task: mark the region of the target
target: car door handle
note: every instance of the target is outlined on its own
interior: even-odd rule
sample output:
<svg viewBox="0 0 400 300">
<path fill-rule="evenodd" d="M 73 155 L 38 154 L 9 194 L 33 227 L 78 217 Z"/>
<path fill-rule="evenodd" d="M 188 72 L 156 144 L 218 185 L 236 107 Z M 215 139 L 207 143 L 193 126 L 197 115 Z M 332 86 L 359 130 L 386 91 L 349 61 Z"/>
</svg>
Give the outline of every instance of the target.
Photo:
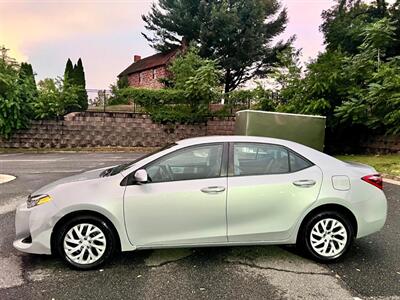
<svg viewBox="0 0 400 300">
<path fill-rule="evenodd" d="M 211 187 L 206 187 L 201 189 L 201 192 L 205 193 L 214 194 L 219 193 L 225 191 L 225 187 L 219 186 L 209 186 Z"/>
<path fill-rule="evenodd" d="M 292 183 L 296 186 L 301 187 L 311 187 L 315 185 L 316 183 L 316 181 L 312 180 L 297 180 L 299 181 L 295 181 Z"/>
</svg>

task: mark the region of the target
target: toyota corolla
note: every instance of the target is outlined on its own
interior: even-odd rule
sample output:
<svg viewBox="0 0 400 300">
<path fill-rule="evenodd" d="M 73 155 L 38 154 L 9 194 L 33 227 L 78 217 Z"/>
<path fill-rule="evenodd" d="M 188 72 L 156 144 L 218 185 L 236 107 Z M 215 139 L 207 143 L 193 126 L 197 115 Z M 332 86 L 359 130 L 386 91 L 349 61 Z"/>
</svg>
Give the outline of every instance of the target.
<svg viewBox="0 0 400 300">
<path fill-rule="evenodd" d="M 315 260 L 326 262 L 336 260 L 344 255 L 355 238 L 361 238 L 382 229 L 386 219 L 387 203 L 382 188 L 382 179 L 375 169 L 366 165 L 343 162 L 306 146 L 285 140 L 243 136 L 227 136 L 223 137 L 204 137 L 183 140 L 130 163 L 91 171 L 57 181 L 40 189 L 29 196 L 27 202 L 18 207 L 16 213 L 16 239 L 13 246 L 19 250 L 30 253 L 58 255 L 74 268 L 83 269 L 95 268 L 107 261 L 117 251 L 125 251 L 160 248 L 238 245 L 296 244 Z"/>
</svg>

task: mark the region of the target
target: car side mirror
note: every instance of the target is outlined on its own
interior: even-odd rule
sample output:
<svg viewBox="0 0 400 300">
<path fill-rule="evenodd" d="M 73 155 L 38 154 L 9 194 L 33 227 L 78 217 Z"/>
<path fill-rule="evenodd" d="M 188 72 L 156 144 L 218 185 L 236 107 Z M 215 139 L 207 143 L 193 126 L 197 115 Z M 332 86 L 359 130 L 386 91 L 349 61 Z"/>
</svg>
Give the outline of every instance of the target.
<svg viewBox="0 0 400 300">
<path fill-rule="evenodd" d="M 144 183 L 148 182 L 148 175 L 146 170 L 144 169 L 139 169 L 141 170 L 137 170 L 134 175 L 135 182 L 140 183 Z"/>
</svg>

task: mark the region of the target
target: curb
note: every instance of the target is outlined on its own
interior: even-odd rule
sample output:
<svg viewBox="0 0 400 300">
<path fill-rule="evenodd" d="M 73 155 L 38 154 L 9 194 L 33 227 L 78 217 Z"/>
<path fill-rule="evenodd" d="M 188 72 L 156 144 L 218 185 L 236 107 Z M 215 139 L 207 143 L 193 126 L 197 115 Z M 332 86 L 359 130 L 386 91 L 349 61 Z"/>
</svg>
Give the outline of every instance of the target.
<svg viewBox="0 0 400 300">
<path fill-rule="evenodd" d="M 383 172 L 382 176 L 386 179 L 390 179 L 396 181 L 398 181 L 400 184 L 400 176 L 392 175 L 388 174 L 384 174 Z"/>
<path fill-rule="evenodd" d="M 382 174 L 383 178 L 383 182 L 386 183 L 397 185 L 399 185 L 400 187 L 400 177 L 398 176 L 386 174 Z"/>
</svg>

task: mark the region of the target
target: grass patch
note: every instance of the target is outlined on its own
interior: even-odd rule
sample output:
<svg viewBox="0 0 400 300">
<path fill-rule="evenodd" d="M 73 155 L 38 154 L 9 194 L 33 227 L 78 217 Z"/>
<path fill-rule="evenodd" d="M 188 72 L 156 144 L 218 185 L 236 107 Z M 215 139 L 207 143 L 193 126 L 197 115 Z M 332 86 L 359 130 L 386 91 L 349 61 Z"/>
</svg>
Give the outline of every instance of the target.
<svg viewBox="0 0 400 300">
<path fill-rule="evenodd" d="M 385 155 L 347 155 L 335 156 L 339 159 L 345 161 L 350 161 L 357 162 L 369 165 L 374 167 L 378 172 L 396 176 L 400 176 L 400 154 L 387 154 Z"/>
</svg>

